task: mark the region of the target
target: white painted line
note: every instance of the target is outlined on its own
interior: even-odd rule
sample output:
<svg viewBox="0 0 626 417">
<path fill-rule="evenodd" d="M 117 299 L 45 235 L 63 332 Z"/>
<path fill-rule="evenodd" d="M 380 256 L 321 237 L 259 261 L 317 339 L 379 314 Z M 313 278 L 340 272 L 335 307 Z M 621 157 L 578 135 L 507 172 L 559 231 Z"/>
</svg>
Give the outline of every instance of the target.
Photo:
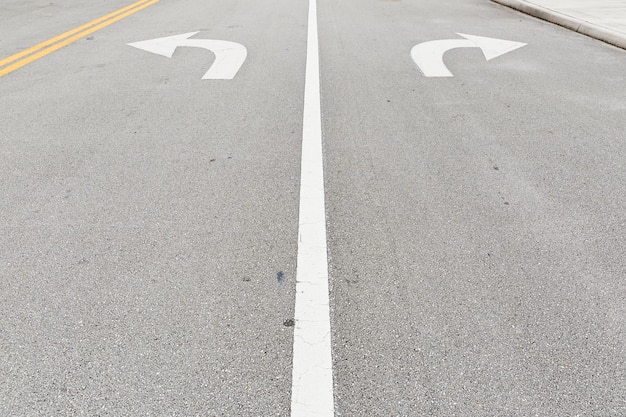
<svg viewBox="0 0 626 417">
<path fill-rule="evenodd" d="M 291 417 L 334 417 L 333 379 L 332 370 L 327 249 L 326 242 L 326 218 L 325 214 L 319 72 L 319 66 L 316 0 L 309 0 L 308 30 L 303 125 L 298 246 L 296 281 L 295 321 L 294 336 L 291 411 Z"/>
</svg>

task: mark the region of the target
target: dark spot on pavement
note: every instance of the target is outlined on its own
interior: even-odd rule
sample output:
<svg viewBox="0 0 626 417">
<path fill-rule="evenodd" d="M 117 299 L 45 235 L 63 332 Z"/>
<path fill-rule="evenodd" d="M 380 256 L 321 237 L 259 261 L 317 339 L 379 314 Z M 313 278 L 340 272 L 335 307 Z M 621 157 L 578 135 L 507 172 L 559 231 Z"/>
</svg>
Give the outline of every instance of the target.
<svg viewBox="0 0 626 417">
<path fill-rule="evenodd" d="M 276 276 L 277 282 L 282 285 L 285 281 L 285 276 L 283 271 L 279 271 Z"/>
<path fill-rule="evenodd" d="M 217 160 L 215 159 L 210 159 L 209 163 L 210 162 L 214 162 Z"/>
<path fill-rule="evenodd" d="M 495 165 L 493 167 L 494 170 L 498 171 L 499 169 L 499 167 Z"/>
<path fill-rule="evenodd" d="M 251 278 L 249 277 L 244 277 L 243 280 L 245 282 L 250 282 L 251 280 Z"/>
<path fill-rule="evenodd" d="M 293 327 L 295 325 L 295 321 L 292 319 L 288 319 L 284 321 L 283 325 L 287 327 Z"/>
</svg>

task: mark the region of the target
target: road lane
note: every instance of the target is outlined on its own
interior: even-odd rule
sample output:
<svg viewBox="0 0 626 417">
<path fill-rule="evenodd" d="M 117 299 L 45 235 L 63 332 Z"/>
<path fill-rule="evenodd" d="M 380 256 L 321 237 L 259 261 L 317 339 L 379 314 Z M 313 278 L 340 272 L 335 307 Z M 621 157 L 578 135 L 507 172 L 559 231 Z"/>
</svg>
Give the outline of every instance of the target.
<svg viewBox="0 0 626 417">
<path fill-rule="evenodd" d="M 286 1 L 210 3 L 192 0 L 160 3 L 10 74 L 0 80 L 0 136 L 2 211 L 0 286 L 0 415 L 287 415 L 290 401 L 292 328 L 283 324 L 293 318 L 299 167 L 306 32 L 306 5 Z M 129 42 L 198 30 L 197 38 L 230 40 L 247 46 L 251 53 L 233 81 L 200 80 L 213 61 L 210 51 L 182 47 L 171 60 L 126 46 Z"/>
<path fill-rule="evenodd" d="M 626 412 L 625 268 L 624 207 L 626 199 L 623 134 L 626 56 L 622 51 L 483 1 L 355 1 L 335 2 L 319 1 L 320 58 L 325 154 L 333 340 L 337 415 L 465 416 L 588 415 L 620 416 Z M 444 59 L 455 78 L 425 78 L 408 56 L 412 46 L 425 41 L 458 38 L 456 32 L 526 42 L 528 46 L 487 62 L 477 48 L 449 51 Z"/>
<path fill-rule="evenodd" d="M 482 415 L 624 415 L 625 406 L 624 207 L 626 202 L 623 130 L 624 52 L 484 1 L 319 1 L 320 58 L 336 415 Z M 154 6 L 0 79 L 0 185 L 4 191 L 0 200 L 0 415 L 288 415 L 291 386 L 299 185 L 307 5 L 279 0 L 263 3 L 241 0 L 227 3 L 162 0 Z M 3 57 L 109 11 L 110 2 L 86 3 L 65 0 L 62 14 L 47 3 L 13 2 L 0 6 L 12 13 L 0 39 Z M 233 81 L 200 80 L 213 61 L 210 52 L 197 48 L 178 48 L 171 59 L 128 47 L 128 43 L 194 31 L 196 39 L 219 39 L 242 43 L 248 50 L 248 57 Z M 476 47 L 449 51 L 444 59 L 454 78 L 423 78 L 409 53 L 420 42 L 457 38 L 460 33 L 528 42 L 528 46 L 488 62 Z M 51 13 L 51 19 L 31 30 L 41 13 Z"/>
</svg>

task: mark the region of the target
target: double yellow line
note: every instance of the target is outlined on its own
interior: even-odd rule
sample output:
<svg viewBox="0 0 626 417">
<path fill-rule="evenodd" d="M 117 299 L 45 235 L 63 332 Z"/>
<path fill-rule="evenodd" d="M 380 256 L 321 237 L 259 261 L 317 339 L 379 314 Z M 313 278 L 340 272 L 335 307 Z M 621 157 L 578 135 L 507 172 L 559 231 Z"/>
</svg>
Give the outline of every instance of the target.
<svg viewBox="0 0 626 417">
<path fill-rule="evenodd" d="M 86 36 L 158 2 L 160 0 L 141 0 L 137 2 L 71 30 L 40 43 L 16 54 L 0 60 L 0 77 L 10 73 L 26 65 Z"/>
</svg>

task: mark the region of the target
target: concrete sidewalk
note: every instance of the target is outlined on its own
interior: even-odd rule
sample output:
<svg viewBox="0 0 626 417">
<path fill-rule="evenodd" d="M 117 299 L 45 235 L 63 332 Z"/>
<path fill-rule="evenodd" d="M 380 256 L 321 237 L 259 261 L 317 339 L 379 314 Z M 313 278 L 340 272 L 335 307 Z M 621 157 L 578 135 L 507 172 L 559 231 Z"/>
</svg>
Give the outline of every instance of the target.
<svg viewBox="0 0 626 417">
<path fill-rule="evenodd" d="M 528 14 L 551 22 L 622 48 L 626 49 L 626 0 L 501 0 L 491 0 L 497 3 L 510 7 Z"/>
</svg>

